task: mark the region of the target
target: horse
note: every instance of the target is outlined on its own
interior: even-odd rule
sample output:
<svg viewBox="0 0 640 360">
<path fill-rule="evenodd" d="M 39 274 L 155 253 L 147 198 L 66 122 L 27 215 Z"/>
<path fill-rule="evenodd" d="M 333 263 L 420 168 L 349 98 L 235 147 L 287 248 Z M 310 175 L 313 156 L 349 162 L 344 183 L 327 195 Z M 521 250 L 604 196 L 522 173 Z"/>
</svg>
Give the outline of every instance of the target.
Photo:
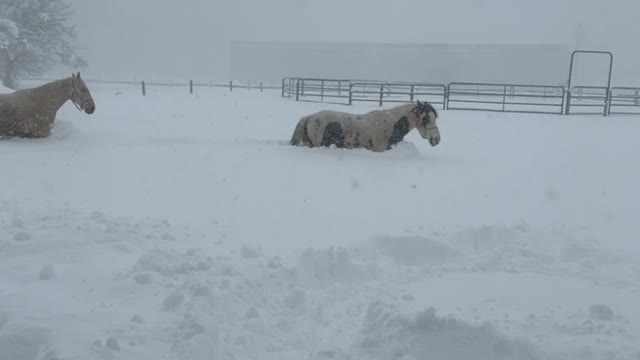
<svg viewBox="0 0 640 360">
<path fill-rule="evenodd" d="M 94 114 L 96 106 L 89 90 L 79 72 L 64 79 L 58 80 L 33 88 L 21 90 L 6 94 L 0 94 L 0 137 L 45 138 L 50 135 L 58 111 L 69 99 L 79 111 L 83 111 L 87 114 Z"/>
<path fill-rule="evenodd" d="M 363 114 L 355 114 L 330 110 L 325 110 L 301 117 L 296 126 L 289 144 L 293 146 L 322 147 L 328 147 L 333 145 L 338 148 L 354 149 L 361 148 L 376 152 L 391 150 L 395 145 L 404 140 L 405 136 L 416 127 L 422 138 L 428 140 L 432 147 L 437 146 L 441 140 L 440 132 L 437 123 L 438 114 L 431 104 L 417 100 L 417 103 L 410 103 L 384 110 L 376 110 Z"/>
</svg>

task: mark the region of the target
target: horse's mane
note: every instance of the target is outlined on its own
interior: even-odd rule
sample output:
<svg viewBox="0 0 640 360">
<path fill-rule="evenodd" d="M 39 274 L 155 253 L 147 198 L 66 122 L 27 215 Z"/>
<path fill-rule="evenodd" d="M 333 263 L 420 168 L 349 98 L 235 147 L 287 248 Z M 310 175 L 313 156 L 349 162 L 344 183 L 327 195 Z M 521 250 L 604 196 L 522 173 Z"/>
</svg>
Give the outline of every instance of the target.
<svg viewBox="0 0 640 360">
<path fill-rule="evenodd" d="M 63 85 L 65 86 L 72 81 L 72 77 L 67 77 L 67 78 L 56 80 L 34 87 L 16 90 L 16 91 L 10 94 L 17 96 L 32 95 L 36 96 L 47 95 L 51 95 L 51 92 L 55 92 L 56 89 L 63 89 Z"/>
</svg>

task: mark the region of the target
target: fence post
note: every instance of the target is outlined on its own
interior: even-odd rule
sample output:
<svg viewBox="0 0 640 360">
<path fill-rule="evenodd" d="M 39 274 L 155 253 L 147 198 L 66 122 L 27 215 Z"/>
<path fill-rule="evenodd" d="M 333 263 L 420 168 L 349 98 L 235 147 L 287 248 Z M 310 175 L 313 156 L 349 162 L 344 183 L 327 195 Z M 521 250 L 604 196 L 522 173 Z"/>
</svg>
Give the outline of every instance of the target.
<svg viewBox="0 0 640 360">
<path fill-rule="evenodd" d="M 444 100 L 446 104 L 445 106 L 447 111 L 450 107 L 451 88 L 452 83 L 448 83 L 446 86 L 445 91 L 445 96 Z"/>
<path fill-rule="evenodd" d="M 448 84 L 447 86 L 444 86 L 443 84 L 443 110 L 447 110 L 448 108 L 449 90 Z"/>
<path fill-rule="evenodd" d="M 323 80 L 321 80 L 321 102 L 325 101 L 324 100 L 324 93 L 325 81 Z"/>
<path fill-rule="evenodd" d="M 506 97 L 507 91 L 507 87 L 505 84 L 503 87 L 503 91 L 502 108 L 502 112 L 506 111 L 505 110 Z"/>
<path fill-rule="evenodd" d="M 410 99 L 410 101 L 413 102 L 414 100 L 415 85 L 413 83 L 411 86 Z"/>
<path fill-rule="evenodd" d="M 297 79 L 296 84 L 296 101 L 299 101 L 300 93 L 300 87 L 301 79 Z"/>
<path fill-rule="evenodd" d="M 193 94 L 193 80 L 190 80 L 190 94 Z"/>
<path fill-rule="evenodd" d="M 230 79 L 229 86 L 230 91 L 233 91 L 233 81 L 231 80 Z"/>
<path fill-rule="evenodd" d="M 143 96 L 146 96 L 146 86 L 144 81 L 142 81 L 141 84 L 142 88 L 142 92 Z"/>
<path fill-rule="evenodd" d="M 384 95 L 384 84 L 380 84 L 380 106 L 382 106 L 382 98 Z"/>
</svg>

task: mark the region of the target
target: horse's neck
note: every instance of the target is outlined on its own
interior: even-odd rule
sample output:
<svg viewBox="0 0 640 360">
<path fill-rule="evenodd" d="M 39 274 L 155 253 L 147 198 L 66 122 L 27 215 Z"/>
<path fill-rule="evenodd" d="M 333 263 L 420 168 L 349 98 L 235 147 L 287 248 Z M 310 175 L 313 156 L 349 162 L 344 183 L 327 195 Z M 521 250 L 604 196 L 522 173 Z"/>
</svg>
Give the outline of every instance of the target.
<svg viewBox="0 0 640 360">
<path fill-rule="evenodd" d="M 413 128 L 415 123 L 413 116 L 414 116 L 411 111 L 413 109 L 413 105 L 412 104 L 408 104 L 408 105 L 401 106 L 393 109 L 388 110 L 392 113 L 392 118 L 394 121 L 406 116 L 409 121 L 410 127 L 411 128 Z"/>
<path fill-rule="evenodd" d="M 54 81 L 30 90 L 30 95 L 36 99 L 40 103 L 47 104 L 48 110 L 57 111 L 70 99 L 71 91 L 69 90 L 71 86 L 71 78 Z"/>
</svg>

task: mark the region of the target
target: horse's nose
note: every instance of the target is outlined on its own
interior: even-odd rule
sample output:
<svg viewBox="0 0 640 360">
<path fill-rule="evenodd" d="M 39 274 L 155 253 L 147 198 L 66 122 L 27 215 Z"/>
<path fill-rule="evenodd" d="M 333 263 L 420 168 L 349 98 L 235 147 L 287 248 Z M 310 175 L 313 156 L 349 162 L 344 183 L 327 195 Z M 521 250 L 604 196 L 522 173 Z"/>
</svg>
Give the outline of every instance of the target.
<svg viewBox="0 0 640 360">
<path fill-rule="evenodd" d="M 435 146 L 439 144 L 440 142 L 440 138 L 439 136 L 435 136 L 430 138 L 430 144 L 433 146 Z"/>
<path fill-rule="evenodd" d="M 89 114 L 93 114 L 95 111 L 95 106 L 96 105 L 92 106 L 87 109 L 87 113 Z"/>
</svg>

